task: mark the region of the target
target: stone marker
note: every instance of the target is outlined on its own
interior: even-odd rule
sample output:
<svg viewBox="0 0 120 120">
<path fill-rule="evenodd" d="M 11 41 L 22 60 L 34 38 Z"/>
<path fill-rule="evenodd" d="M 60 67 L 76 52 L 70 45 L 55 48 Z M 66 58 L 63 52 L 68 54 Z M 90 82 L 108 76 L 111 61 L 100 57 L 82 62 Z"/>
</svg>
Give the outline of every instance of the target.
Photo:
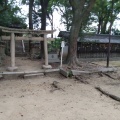
<svg viewBox="0 0 120 120">
<path fill-rule="evenodd" d="M 55 54 L 48 54 L 48 63 L 60 62 L 59 57 L 58 59 L 58 54 L 57 54 L 53 53 Z"/>
</svg>

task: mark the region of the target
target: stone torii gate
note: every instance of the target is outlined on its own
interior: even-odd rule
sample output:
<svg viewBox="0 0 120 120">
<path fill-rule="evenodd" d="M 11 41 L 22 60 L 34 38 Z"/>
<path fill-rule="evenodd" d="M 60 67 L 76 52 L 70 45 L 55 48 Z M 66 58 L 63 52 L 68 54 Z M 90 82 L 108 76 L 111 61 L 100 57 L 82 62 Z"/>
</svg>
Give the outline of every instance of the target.
<svg viewBox="0 0 120 120">
<path fill-rule="evenodd" d="M 54 41 L 54 39 L 52 38 L 47 38 L 47 34 L 52 34 L 52 33 L 56 31 L 54 30 L 38 30 L 22 29 L 17 29 L 4 27 L 0 26 L 0 29 L 2 29 L 2 32 L 10 33 L 12 35 L 10 36 L 1 36 L 2 40 L 8 40 L 12 41 L 10 43 L 11 59 L 11 66 L 7 68 L 7 70 L 12 71 L 18 70 L 16 69 L 18 68 L 15 64 L 15 41 L 18 40 L 27 40 L 44 41 L 44 47 L 45 61 L 45 65 L 43 65 L 43 68 L 52 68 L 51 65 L 48 64 L 48 54 L 47 43 L 48 39 L 50 41 Z M 15 36 L 15 33 L 27 34 L 28 35 L 27 37 L 21 36 L 22 37 Z M 36 35 L 39 37 L 32 37 L 32 35 Z M 41 34 L 45 36 L 44 37 L 40 37 Z"/>
</svg>

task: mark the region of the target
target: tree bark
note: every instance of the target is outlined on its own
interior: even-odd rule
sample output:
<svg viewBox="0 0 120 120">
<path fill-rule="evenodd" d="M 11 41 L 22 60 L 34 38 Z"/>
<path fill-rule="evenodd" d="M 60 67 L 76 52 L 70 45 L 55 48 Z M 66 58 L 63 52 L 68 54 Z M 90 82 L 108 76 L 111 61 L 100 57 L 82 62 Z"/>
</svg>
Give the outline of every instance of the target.
<svg viewBox="0 0 120 120">
<path fill-rule="evenodd" d="M 72 26 L 70 33 L 69 49 L 68 52 L 68 60 L 70 64 L 75 65 L 76 64 L 77 56 L 77 41 L 79 33 L 81 21 L 79 20 L 78 13 L 80 11 L 76 11 L 74 14 Z"/>
<path fill-rule="evenodd" d="M 104 21 L 101 27 L 101 34 L 106 34 L 107 21 Z"/>
<path fill-rule="evenodd" d="M 101 30 L 101 27 L 103 23 L 103 19 L 101 17 L 97 18 L 99 19 L 98 28 L 97 34 L 100 34 Z"/>
<path fill-rule="evenodd" d="M 91 0 L 88 2 L 88 6 L 85 7 L 86 1 L 87 0 L 69 0 L 71 7 L 72 5 L 73 16 L 72 25 L 70 33 L 70 36 L 69 47 L 67 60 L 68 62 L 71 66 L 78 65 L 79 63 L 78 64 L 77 53 L 77 40 L 79 36 L 79 32 L 81 27 L 82 22 L 84 22 L 84 20 L 88 17 L 91 10 L 95 2 L 95 0 Z"/>
<path fill-rule="evenodd" d="M 29 29 L 33 29 L 33 21 L 32 17 L 33 5 L 34 0 L 29 0 Z M 31 46 L 32 48 L 31 43 L 31 39 L 29 42 L 29 55 L 31 51 Z"/>
<path fill-rule="evenodd" d="M 41 15 L 42 13 L 41 18 L 41 30 L 46 30 L 46 22 L 47 10 L 48 4 L 50 0 L 40 0 L 41 6 L 41 11 L 42 11 Z M 44 55 L 44 41 L 41 41 L 41 56 L 43 59 Z M 42 36 L 43 38 L 43 35 Z"/>
</svg>

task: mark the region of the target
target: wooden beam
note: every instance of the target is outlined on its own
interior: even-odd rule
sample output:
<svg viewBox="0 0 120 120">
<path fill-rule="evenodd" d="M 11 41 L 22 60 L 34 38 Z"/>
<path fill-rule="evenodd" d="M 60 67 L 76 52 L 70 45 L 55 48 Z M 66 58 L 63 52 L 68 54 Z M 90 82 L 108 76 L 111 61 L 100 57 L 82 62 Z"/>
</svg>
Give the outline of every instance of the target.
<svg viewBox="0 0 120 120">
<path fill-rule="evenodd" d="M 32 40 L 39 41 L 43 41 L 45 39 L 42 37 L 20 37 L 16 36 L 15 39 L 16 40 Z M 10 36 L 1 36 L 1 39 L 4 40 L 11 40 Z M 47 38 L 48 41 L 54 41 L 56 39 L 52 38 Z"/>
</svg>

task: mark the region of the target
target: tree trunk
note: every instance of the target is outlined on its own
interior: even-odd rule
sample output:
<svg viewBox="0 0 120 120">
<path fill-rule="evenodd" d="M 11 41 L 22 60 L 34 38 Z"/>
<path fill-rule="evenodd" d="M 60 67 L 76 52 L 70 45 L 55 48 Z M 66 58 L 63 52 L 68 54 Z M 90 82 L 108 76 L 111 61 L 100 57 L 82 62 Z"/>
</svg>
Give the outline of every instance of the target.
<svg viewBox="0 0 120 120">
<path fill-rule="evenodd" d="M 70 38 L 69 45 L 68 56 L 67 61 L 69 61 L 69 64 L 75 65 L 77 60 L 77 41 L 79 34 L 80 27 L 81 23 L 81 21 L 78 16 L 79 12 L 79 10 L 75 12 L 74 13 L 72 27 L 70 33 Z"/>
<path fill-rule="evenodd" d="M 33 8 L 33 4 L 34 0 L 29 0 L 29 29 L 33 29 L 32 14 Z M 29 55 L 31 51 L 31 39 L 29 42 Z"/>
<path fill-rule="evenodd" d="M 99 18 L 98 29 L 97 34 L 101 34 L 100 33 L 101 28 L 103 21 L 101 17 Z"/>
<path fill-rule="evenodd" d="M 88 6 L 85 7 L 86 3 L 86 1 L 84 0 L 69 0 L 71 6 L 72 6 L 73 15 L 72 28 L 71 26 L 70 36 L 69 47 L 67 60 L 70 66 L 72 66 L 79 65 L 77 57 L 77 41 L 79 36 L 79 32 L 82 24 L 82 21 L 83 23 L 85 19 L 89 16 L 91 9 L 93 6 L 95 2 L 95 0 L 91 0 L 88 2 Z"/>
<path fill-rule="evenodd" d="M 101 27 L 101 34 L 106 34 L 107 21 L 104 21 Z"/>
<path fill-rule="evenodd" d="M 47 10 L 48 4 L 50 0 L 40 0 L 41 6 L 41 11 L 42 11 L 41 15 L 42 13 L 41 18 L 41 30 L 46 30 L 46 22 Z M 41 56 L 43 59 L 44 55 L 44 41 L 41 41 Z M 43 38 L 43 35 L 42 36 Z"/>
<path fill-rule="evenodd" d="M 107 15 L 108 17 L 104 18 L 104 21 L 101 27 L 101 34 L 106 34 L 107 29 L 106 31 L 107 28 L 107 25 L 109 20 L 109 15 Z"/>
<path fill-rule="evenodd" d="M 113 19 L 110 23 L 109 28 L 108 26 L 108 30 L 109 32 L 112 27 L 114 22 L 114 21 Z"/>
<path fill-rule="evenodd" d="M 53 30 L 53 13 L 50 15 L 52 16 L 51 25 L 51 30 Z M 51 35 L 51 38 L 53 38 L 53 32 Z"/>
</svg>

